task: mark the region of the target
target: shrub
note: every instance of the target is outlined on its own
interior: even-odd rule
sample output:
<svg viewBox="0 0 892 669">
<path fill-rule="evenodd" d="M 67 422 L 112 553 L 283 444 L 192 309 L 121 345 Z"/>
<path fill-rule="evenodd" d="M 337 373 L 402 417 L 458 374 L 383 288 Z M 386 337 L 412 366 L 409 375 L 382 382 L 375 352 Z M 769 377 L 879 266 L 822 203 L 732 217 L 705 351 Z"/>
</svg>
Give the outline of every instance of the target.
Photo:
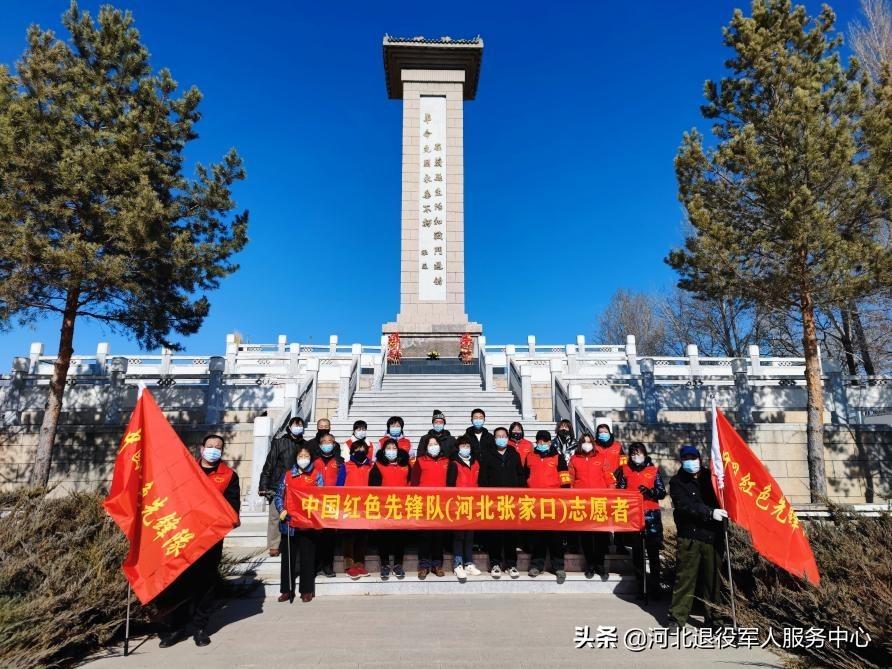
<svg viewBox="0 0 892 669">
<path fill-rule="evenodd" d="M 891 667 L 892 663 L 892 544 L 892 515 L 884 514 L 877 517 L 860 516 L 843 507 L 832 506 L 830 519 L 808 523 L 806 530 L 821 574 L 821 585 L 816 587 L 798 579 L 763 559 L 752 548 L 747 533 L 734 527 L 730 539 L 732 570 L 735 585 L 738 626 L 758 628 L 764 640 L 770 627 L 779 644 L 783 641 L 783 628 L 818 628 L 827 630 L 838 627 L 851 631 L 861 628 L 871 637 L 866 649 L 849 645 L 788 649 L 796 656 L 790 661 L 807 666 L 821 666 L 845 669 Z M 672 582 L 675 563 L 675 542 L 667 535 L 666 549 L 663 555 L 667 582 Z M 730 624 L 730 605 L 721 604 L 713 608 L 726 624 Z M 722 575 L 727 575 L 726 561 L 722 561 Z"/>
</svg>

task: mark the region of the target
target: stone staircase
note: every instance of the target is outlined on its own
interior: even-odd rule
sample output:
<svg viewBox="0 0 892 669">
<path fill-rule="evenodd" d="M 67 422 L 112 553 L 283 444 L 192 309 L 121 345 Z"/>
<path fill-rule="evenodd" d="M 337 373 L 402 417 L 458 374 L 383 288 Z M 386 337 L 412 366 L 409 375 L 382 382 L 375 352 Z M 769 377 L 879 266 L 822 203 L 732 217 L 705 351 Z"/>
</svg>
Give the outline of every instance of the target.
<svg viewBox="0 0 892 669">
<path fill-rule="evenodd" d="M 430 429 L 433 410 L 440 409 L 446 416 L 448 429 L 455 437 L 460 436 L 469 425 L 471 410 L 480 407 L 486 412 L 486 427 L 491 431 L 500 426 L 508 427 L 512 421 L 522 421 L 527 437 L 532 439 L 538 429 L 554 430 L 554 421 L 524 421 L 510 391 L 483 390 L 480 377 L 476 374 L 387 374 L 380 390 L 356 391 L 347 420 L 332 419 L 332 431 L 340 443 L 351 435 L 353 422 L 359 419 L 367 421 L 369 438 L 377 439 L 385 434 L 387 420 L 392 416 L 401 416 L 405 422 L 404 434 L 416 445 L 420 437 Z"/>
<path fill-rule="evenodd" d="M 405 420 L 404 434 L 415 444 L 430 428 L 433 409 L 445 412 L 448 428 L 455 437 L 461 435 L 469 424 L 471 411 L 478 406 L 486 411 L 486 426 L 490 431 L 499 426 L 507 427 L 515 420 L 521 421 L 528 438 L 532 439 L 538 429 L 554 430 L 554 421 L 523 421 L 510 391 L 483 391 L 479 375 L 466 373 L 419 373 L 413 369 L 412 373 L 386 375 L 380 390 L 356 391 L 347 420 L 332 419 L 332 432 L 341 444 L 351 435 L 353 422 L 361 418 L 369 424 L 369 438 L 376 440 L 385 433 L 387 419 L 397 414 Z M 335 559 L 336 578 L 317 577 L 317 595 L 443 594 L 458 592 L 472 594 L 551 593 L 628 594 L 636 589 L 627 552 L 621 548 L 612 550 L 605 561 L 609 577 L 589 579 L 584 578 L 582 555 L 567 553 L 566 561 L 567 580 L 558 586 L 554 574 L 546 573 L 534 578 L 528 577 L 529 555 L 518 552 L 518 567 L 522 576 L 514 581 L 505 575 L 497 581 L 488 575 L 488 557 L 482 552 L 475 554 L 475 564 L 485 573 L 460 584 L 451 572 L 451 555 L 448 549 L 444 557 L 445 578 L 429 576 L 423 582 L 417 578 L 417 555 L 414 547 L 408 544 L 403 565 L 406 571 L 405 579 L 391 578 L 384 582 L 378 575 L 380 565 L 371 539 L 365 566 L 373 575 L 354 581 L 344 575 L 344 560 L 338 553 Z M 225 539 L 225 550 L 239 562 L 242 582 L 261 581 L 264 586 L 255 590 L 258 596 L 277 596 L 279 591 L 280 557 L 272 558 L 265 552 L 267 513 L 242 513 L 242 524 Z"/>
</svg>

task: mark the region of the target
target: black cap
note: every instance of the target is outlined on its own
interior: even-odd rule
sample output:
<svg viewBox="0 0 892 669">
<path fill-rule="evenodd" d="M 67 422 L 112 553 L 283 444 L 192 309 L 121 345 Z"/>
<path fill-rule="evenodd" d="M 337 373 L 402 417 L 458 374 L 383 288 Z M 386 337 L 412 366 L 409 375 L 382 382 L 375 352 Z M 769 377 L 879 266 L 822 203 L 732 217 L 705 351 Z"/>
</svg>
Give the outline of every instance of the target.
<svg viewBox="0 0 892 669">
<path fill-rule="evenodd" d="M 445 423 L 446 419 L 445 414 L 440 410 L 438 409 L 434 409 L 432 417 L 432 423 L 434 421 L 433 420 L 442 419 Z"/>
</svg>

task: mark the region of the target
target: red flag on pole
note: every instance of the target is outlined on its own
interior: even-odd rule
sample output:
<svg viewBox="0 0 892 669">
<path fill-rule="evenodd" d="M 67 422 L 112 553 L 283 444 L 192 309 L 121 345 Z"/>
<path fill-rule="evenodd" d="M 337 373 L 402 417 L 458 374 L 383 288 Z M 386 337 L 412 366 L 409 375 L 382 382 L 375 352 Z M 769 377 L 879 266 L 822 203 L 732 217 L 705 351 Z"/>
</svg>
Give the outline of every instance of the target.
<svg viewBox="0 0 892 669">
<path fill-rule="evenodd" d="M 748 531 L 755 549 L 768 560 L 791 573 L 816 585 L 820 579 L 815 559 L 807 538 L 791 504 L 767 469 L 738 434 L 722 412 L 713 405 L 712 478 L 715 491 L 730 519 Z"/>
<path fill-rule="evenodd" d="M 142 390 L 119 448 L 115 463 L 113 481 L 103 506 L 128 538 L 130 549 L 121 568 L 140 601 L 145 605 L 173 582 L 184 570 L 224 537 L 239 522 L 236 513 L 214 487 L 173 429 L 148 390 Z"/>
</svg>

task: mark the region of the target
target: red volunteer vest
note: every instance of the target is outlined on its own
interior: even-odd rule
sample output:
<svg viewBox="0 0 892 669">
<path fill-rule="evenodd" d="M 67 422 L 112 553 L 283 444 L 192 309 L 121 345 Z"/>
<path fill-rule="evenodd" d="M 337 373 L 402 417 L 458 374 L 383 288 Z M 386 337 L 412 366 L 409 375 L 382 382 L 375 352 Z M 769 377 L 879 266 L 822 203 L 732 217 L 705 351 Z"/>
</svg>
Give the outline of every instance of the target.
<svg viewBox="0 0 892 669">
<path fill-rule="evenodd" d="M 570 468 L 573 488 L 603 489 L 614 487 L 615 482 L 612 470 L 606 470 L 607 465 L 604 460 L 598 458 L 594 455 L 585 455 L 578 452 L 571 457 Z"/>
<path fill-rule="evenodd" d="M 627 465 L 622 465 L 622 472 L 627 484 L 627 489 L 633 491 L 638 491 L 639 486 L 643 485 L 648 488 L 653 488 L 656 481 L 657 471 L 655 466 L 646 466 L 640 471 L 636 471 Z M 644 498 L 644 510 L 659 510 L 661 505 L 655 500 Z"/>
<path fill-rule="evenodd" d="M 513 440 L 509 440 L 509 445 L 514 447 L 520 455 L 522 463 L 532 450 L 533 448 L 532 442 L 524 438 L 516 442 Z"/>
<path fill-rule="evenodd" d="M 479 462 L 475 461 L 468 467 L 461 463 L 457 462 L 456 467 L 457 474 L 455 483 L 455 487 L 461 487 L 465 488 L 478 486 L 479 466 Z"/>
<path fill-rule="evenodd" d="M 285 492 L 284 499 L 285 509 L 294 517 L 300 508 L 300 500 L 297 494 L 297 490 L 303 490 L 312 489 L 317 487 L 317 480 L 318 470 L 315 468 L 308 473 L 301 473 L 296 477 L 292 476 L 290 468 L 286 473 L 284 478 L 285 484 Z M 297 527 L 293 518 L 288 523 L 294 527 Z"/>
<path fill-rule="evenodd" d="M 358 465 L 354 461 L 350 460 L 345 465 L 346 472 L 344 486 L 368 486 L 369 474 L 371 470 L 371 462 L 369 461 L 362 465 Z"/>
<path fill-rule="evenodd" d="M 337 483 L 339 464 L 336 457 L 334 456 L 329 458 L 317 457 L 314 463 L 315 470 L 322 474 L 325 486 L 335 486 Z"/>
<path fill-rule="evenodd" d="M 427 455 L 417 458 L 415 466 L 420 468 L 418 487 L 446 487 L 447 472 L 449 460 L 442 456 L 436 459 Z"/>
<path fill-rule="evenodd" d="M 409 485 L 408 477 L 409 475 L 409 469 L 408 465 L 399 465 L 395 463 L 384 465 L 378 462 L 377 466 L 382 478 L 381 486 L 386 487 L 405 487 Z"/>
<path fill-rule="evenodd" d="M 232 479 L 233 475 L 233 470 L 228 466 L 224 462 L 220 461 L 215 471 L 209 473 L 208 477 L 217 489 L 222 493 L 225 491 Z"/>
<path fill-rule="evenodd" d="M 558 470 L 559 454 L 542 457 L 535 453 L 530 453 L 527 458 L 526 463 L 530 473 L 527 484 L 529 488 L 559 488 L 561 485 L 561 478 Z"/>
</svg>

